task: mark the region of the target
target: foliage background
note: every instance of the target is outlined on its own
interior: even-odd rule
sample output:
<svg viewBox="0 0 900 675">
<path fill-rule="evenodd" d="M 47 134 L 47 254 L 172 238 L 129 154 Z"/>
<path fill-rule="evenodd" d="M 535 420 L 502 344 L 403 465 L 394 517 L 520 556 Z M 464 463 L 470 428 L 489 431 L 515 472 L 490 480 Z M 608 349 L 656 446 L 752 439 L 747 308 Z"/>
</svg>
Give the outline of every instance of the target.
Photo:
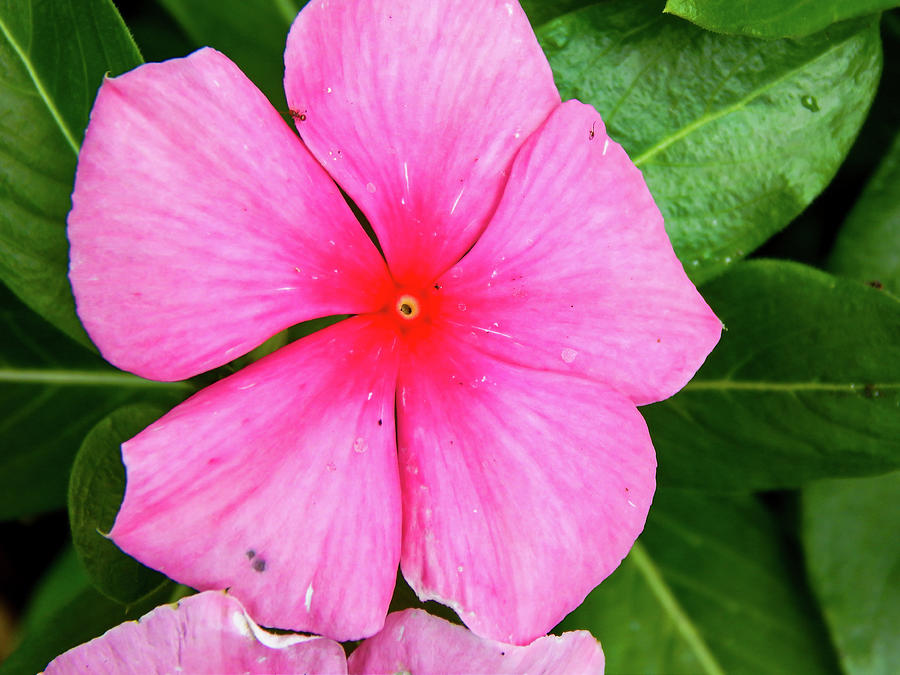
<svg viewBox="0 0 900 675">
<path fill-rule="evenodd" d="M 659 489 L 645 532 L 625 562 L 559 629 L 589 628 L 603 643 L 610 673 L 900 673 L 900 360 L 900 51 L 900 13 L 891 0 L 722 2 L 718 0 L 528 0 L 524 4 L 564 96 L 591 102 L 647 177 L 679 256 L 728 329 L 721 343 L 692 383 L 671 400 L 643 408 L 659 455 Z M 78 145 L 102 73 L 120 74 L 141 62 L 181 56 L 207 43 L 228 54 L 285 113 L 281 84 L 283 41 L 299 0 L 141 0 L 0 0 L 0 322 L 0 659 L 0 673 L 33 673 L 59 652 L 188 591 L 135 563 L 98 534 L 111 526 L 125 481 L 117 445 L 186 396 L 243 363 L 175 385 L 151 383 L 115 370 L 99 359 L 77 322 L 67 284 L 64 228 Z M 395 607 L 416 603 L 400 579 Z M 317 323 L 290 329 L 289 340 L 322 326 Z"/>
</svg>

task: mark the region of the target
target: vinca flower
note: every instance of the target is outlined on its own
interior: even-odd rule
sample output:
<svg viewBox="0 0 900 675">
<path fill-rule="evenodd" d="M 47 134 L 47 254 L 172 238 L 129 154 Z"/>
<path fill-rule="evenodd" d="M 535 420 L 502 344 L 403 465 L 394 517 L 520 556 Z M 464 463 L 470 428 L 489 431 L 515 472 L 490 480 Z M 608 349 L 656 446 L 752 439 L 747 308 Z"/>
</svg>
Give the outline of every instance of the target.
<svg viewBox="0 0 900 675">
<path fill-rule="evenodd" d="M 535 675 L 603 675 L 604 657 L 598 642 L 586 631 L 567 632 L 562 635 L 542 637 L 522 648 L 476 637 L 466 629 L 416 609 L 389 614 L 383 631 L 362 643 L 347 659 L 341 644 L 322 637 L 269 632 L 258 626 L 235 598 L 223 592 L 209 591 L 182 599 L 175 605 L 160 606 L 136 622 L 127 622 L 107 631 L 104 635 L 72 649 L 53 660 L 44 671 L 47 675 L 90 672 L 114 672 L 118 674 L 177 673 L 225 675 L 235 673 L 267 673 L 321 675 L 359 674 L 364 675 L 407 673 L 493 675 L 528 673 Z"/>
<path fill-rule="evenodd" d="M 80 318 L 103 355 L 118 367 L 154 380 L 183 380 L 227 363 L 292 325 L 318 317 L 353 315 L 274 352 L 193 396 L 122 446 L 128 488 L 110 537 L 128 554 L 184 584 L 203 590 L 228 588 L 261 624 L 348 640 L 371 636 L 382 628 L 399 569 L 420 598 L 444 602 L 476 635 L 522 645 L 547 632 L 621 562 L 643 527 L 655 487 L 655 454 L 638 406 L 667 398 L 686 384 L 718 340 L 721 325 L 685 275 L 642 176 L 590 105 L 560 99 L 548 64 L 518 3 L 504 0 L 314 0 L 296 18 L 286 42 L 285 91 L 297 133 L 231 61 L 211 48 L 104 80 L 81 150 L 70 218 L 71 278 Z M 377 246 L 354 216 L 341 189 L 370 222 Z"/>
</svg>

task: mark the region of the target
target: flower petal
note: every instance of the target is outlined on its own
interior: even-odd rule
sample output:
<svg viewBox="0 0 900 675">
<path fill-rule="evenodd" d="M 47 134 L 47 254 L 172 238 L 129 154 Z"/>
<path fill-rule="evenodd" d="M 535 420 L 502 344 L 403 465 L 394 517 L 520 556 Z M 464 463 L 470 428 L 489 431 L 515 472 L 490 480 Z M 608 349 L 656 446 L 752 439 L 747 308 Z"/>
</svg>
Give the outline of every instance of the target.
<svg viewBox="0 0 900 675">
<path fill-rule="evenodd" d="M 512 157 L 522 143 L 560 101 L 549 65 L 519 4 L 513 0 L 314 0 L 297 16 L 287 40 L 285 85 L 288 103 L 300 115 L 297 126 L 305 143 L 371 221 L 395 279 L 401 283 L 428 283 L 462 256 L 485 226 L 500 197 Z"/>
<path fill-rule="evenodd" d="M 473 342 L 485 351 L 530 367 L 580 373 L 612 386 L 640 405 L 663 399 L 678 391 L 694 374 L 719 339 L 721 324 L 688 279 L 667 238 L 661 216 L 640 173 L 619 145 L 608 138 L 598 113 L 590 106 L 571 100 L 561 105 L 517 155 L 503 198 L 487 230 L 463 260 L 440 279 L 448 319 L 471 328 Z"/>
<path fill-rule="evenodd" d="M 284 328 L 310 318 L 378 309 L 380 286 L 388 280 L 384 263 L 345 203 L 337 188 L 262 94 L 229 59 L 211 49 L 203 49 L 187 57 L 141 67 L 103 83 L 95 103 L 79 160 L 68 231 L 71 244 L 70 275 L 81 320 L 105 357 L 119 367 L 153 379 L 179 380 L 227 363 Z"/>
<path fill-rule="evenodd" d="M 398 437 L 403 506 L 402 573 L 421 599 L 435 599 L 454 608 L 468 627 L 481 636 L 523 645 L 548 631 L 621 562 L 643 527 L 655 488 L 655 456 L 644 421 L 631 402 L 622 395 L 586 378 L 519 367 L 483 354 L 446 332 L 434 331 L 429 340 L 414 344 L 401 363 L 399 382 Z"/>
<path fill-rule="evenodd" d="M 104 635 L 65 652 L 47 666 L 46 675 L 92 672 L 116 673 L 121 675 L 182 672 L 194 674 L 239 673 L 347 673 L 343 648 L 339 644 L 325 638 L 296 635 L 277 635 L 263 631 L 247 615 L 239 601 L 223 592 L 210 591 L 182 599 L 177 604 L 158 607 L 136 622 L 126 622 L 108 631 Z"/>
<path fill-rule="evenodd" d="M 127 474 L 126 494 L 110 536 L 122 550 L 178 581 L 199 589 L 229 588 L 263 625 L 318 633 L 338 640 L 355 639 L 375 633 L 382 625 L 395 582 L 400 545 L 400 502 L 394 426 L 396 352 L 394 332 L 372 318 L 354 317 L 286 347 L 196 394 L 122 447 Z"/>
<path fill-rule="evenodd" d="M 475 675 L 492 675 L 528 673 L 532 675 L 601 675 L 604 671 L 604 656 L 599 644 L 591 634 L 585 631 L 568 632 L 560 636 L 543 636 L 524 648 L 480 638 L 464 628 L 416 609 L 389 614 L 383 630 L 360 645 L 349 657 L 350 674 L 373 675 L 403 673 L 427 673 L 431 675 L 454 675 L 460 673 Z"/>
</svg>

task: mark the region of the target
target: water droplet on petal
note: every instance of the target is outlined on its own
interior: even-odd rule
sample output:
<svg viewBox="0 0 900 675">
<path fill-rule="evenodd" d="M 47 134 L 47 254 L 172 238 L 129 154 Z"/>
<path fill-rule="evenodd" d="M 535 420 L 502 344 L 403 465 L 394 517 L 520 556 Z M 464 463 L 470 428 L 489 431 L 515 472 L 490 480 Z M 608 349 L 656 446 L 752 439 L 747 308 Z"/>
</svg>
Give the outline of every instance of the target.
<svg viewBox="0 0 900 675">
<path fill-rule="evenodd" d="M 326 465 L 327 470 L 331 472 L 337 471 L 336 470 L 336 465 L 332 462 L 328 462 Z"/>
<path fill-rule="evenodd" d="M 373 182 L 369 182 L 368 184 L 367 182 L 366 188 L 369 193 L 375 193 L 376 191 L 376 187 Z"/>
<path fill-rule="evenodd" d="M 357 437 L 353 444 L 353 450 L 357 453 L 363 453 L 367 451 L 368 445 L 366 440 L 361 437 Z"/>
<path fill-rule="evenodd" d="M 458 309 L 461 311 L 465 311 L 467 310 L 467 306 L 463 303 L 458 303 Z"/>
<path fill-rule="evenodd" d="M 579 353 L 575 350 L 570 348 L 564 348 L 561 352 L 561 357 L 563 361 L 567 363 L 572 363 Z"/>
</svg>

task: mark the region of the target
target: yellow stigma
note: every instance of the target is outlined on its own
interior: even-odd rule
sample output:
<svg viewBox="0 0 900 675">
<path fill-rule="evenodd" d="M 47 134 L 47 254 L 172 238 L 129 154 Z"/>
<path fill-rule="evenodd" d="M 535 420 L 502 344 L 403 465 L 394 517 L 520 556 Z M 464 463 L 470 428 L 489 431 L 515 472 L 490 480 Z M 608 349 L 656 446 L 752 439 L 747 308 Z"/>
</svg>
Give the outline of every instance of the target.
<svg viewBox="0 0 900 675">
<path fill-rule="evenodd" d="M 406 320 L 411 320 L 416 318 L 420 313 L 420 305 L 418 300 L 413 296 L 408 294 L 404 294 L 397 299 L 395 307 L 400 317 Z"/>
</svg>

